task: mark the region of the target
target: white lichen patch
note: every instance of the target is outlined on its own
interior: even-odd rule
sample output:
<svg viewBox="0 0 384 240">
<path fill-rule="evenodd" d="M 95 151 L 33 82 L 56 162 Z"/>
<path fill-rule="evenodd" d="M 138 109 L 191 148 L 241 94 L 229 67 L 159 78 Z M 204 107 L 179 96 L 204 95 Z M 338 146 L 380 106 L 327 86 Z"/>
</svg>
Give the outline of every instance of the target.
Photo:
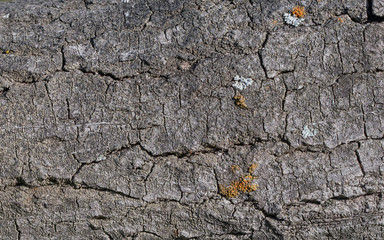
<svg viewBox="0 0 384 240">
<path fill-rule="evenodd" d="M 95 162 L 100 162 L 106 160 L 106 157 L 103 155 L 99 155 L 96 160 Z"/>
<path fill-rule="evenodd" d="M 299 18 L 292 14 L 288 13 L 284 13 L 284 20 L 286 24 L 291 25 L 295 27 L 299 26 L 302 22 L 303 24 L 304 19 L 303 18 Z"/>
<path fill-rule="evenodd" d="M 123 3 L 129 3 L 130 0 L 122 0 Z"/>
<path fill-rule="evenodd" d="M 313 129 L 311 128 L 306 125 L 305 125 L 303 130 L 302 131 L 302 137 L 305 139 L 309 137 L 313 137 L 317 135 L 318 131 L 317 129 Z"/>
<path fill-rule="evenodd" d="M 238 75 L 234 77 L 234 79 L 235 83 L 231 85 L 234 87 L 240 90 L 241 91 L 245 89 L 247 87 L 251 85 L 252 85 L 253 81 L 251 78 L 245 78 L 241 76 L 238 76 Z"/>
</svg>

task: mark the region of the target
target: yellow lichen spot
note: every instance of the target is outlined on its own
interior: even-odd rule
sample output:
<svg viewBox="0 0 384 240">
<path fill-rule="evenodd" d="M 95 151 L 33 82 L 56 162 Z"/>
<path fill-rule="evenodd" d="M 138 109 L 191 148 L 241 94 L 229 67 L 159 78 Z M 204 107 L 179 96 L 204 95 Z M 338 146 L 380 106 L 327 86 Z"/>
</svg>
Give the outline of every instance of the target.
<svg viewBox="0 0 384 240">
<path fill-rule="evenodd" d="M 238 165 L 232 165 L 231 169 L 232 169 L 233 172 L 235 172 L 241 169 L 240 168 Z"/>
<path fill-rule="evenodd" d="M 338 20 L 340 23 L 343 23 L 344 19 L 343 21 L 343 18 L 339 17 Z"/>
<path fill-rule="evenodd" d="M 227 198 L 231 198 L 236 197 L 240 194 L 239 193 L 238 191 L 232 184 L 228 186 L 220 185 L 220 194 L 227 197 Z"/>
<path fill-rule="evenodd" d="M 250 190 L 253 191 L 257 190 L 258 186 L 258 184 L 253 184 L 251 185 L 250 186 Z"/>
<path fill-rule="evenodd" d="M 252 163 L 248 169 L 248 173 L 243 175 L 236 180 L 232 181 L 230 184 L 224 185 L 219 185 L 219 193 L 224 196 L 228 198 L 232 198 L 236 197 L 242 193 L 248 193 L 257 190 L 258 186 L 258 184 L 253 184 L 253 180 L 257 179 L 257 177 L 252 175 L 252 174 L 257 167 L 258 166 L 256 163 Z M 240 169 L 238 165 L 234 165 L 231 167 L 233 172 L 235 169 L 236 171 Z"/>
<path fill-rule="evenodd" d="M 237 197 L 241 192 L 245 193 L 254 191 L 258 188 L 258 184 L 252 184 L 252 182 L 254 178 L 250 175 L 249 174 L 241 177 L 236 181 L 232 181 L 230 185 L 224 186 L 226 185 L 220 185 L 220 194 L 229 198 Z"/>
<path fill-rule="evenodd" d="M 297 6 L 293 8 L 292 14 L 296 16 L 298 18 L 303 18 L 306 14 L 304 10 L 304 7 L 302 6 Z"/>
<path fill-rule="evenodd" d="M 258 164 L 254 163 L 252 163 L 250 167 L 248 169 L 248 173 L 253 174 L 253 173 L 258 166 Z"/>
<path fill-rule="evenodd" d="M 235 100 L 235 104 L 240 107 L 245 109 L 246 107 L 247 109 L 247 105 L 245 104 L 245 100 L 244 96 L 240 95 L 235 95 L 233 99 Z"/>
<path fill-rule="evenodd" d="M 278 22 L 279 21 L 275 20 L 274 19 L 273 24 L 277 24 Z"/>
<path fill-rule="evenodd" d="M 9 54 L 11 52 L 8 50 L 4 52 L 6 53 L 4 54 Z"/>
</svg>

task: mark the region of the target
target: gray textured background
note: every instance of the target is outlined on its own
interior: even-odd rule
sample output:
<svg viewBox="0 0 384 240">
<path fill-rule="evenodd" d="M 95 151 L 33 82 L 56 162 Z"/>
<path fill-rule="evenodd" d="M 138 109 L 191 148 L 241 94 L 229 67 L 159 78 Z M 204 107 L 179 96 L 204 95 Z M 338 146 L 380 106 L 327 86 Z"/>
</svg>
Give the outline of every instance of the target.
<svg viewBox="0 0 384 240">
<path fill-rule="evenodd" d="M 384 163 L 384 0 L 321 0 L 305 1 L 265 0 L 113 0 L 72 0 L 28 1 L 0 2 L 0 161 L 0 239 L 302 239 L 384 239 Z M 219 195 L 219 186 L 238 178 L 253 162 L 259 165 L 255 172 L 259 190 L 230 199 Z M 236 92 L 231 86 L 235 75 L 250 77 L 256 82 L 242 92 L 249 109 L 238 108 L 232 99 Z M 296 4 L 304 6 L 307 13 L 304 24 L 296 28 L 283 24 L 283 14 L 291 11 Z M 239 165 L 240 171 L 232 171 L 233 165 Z"/>
</svg>

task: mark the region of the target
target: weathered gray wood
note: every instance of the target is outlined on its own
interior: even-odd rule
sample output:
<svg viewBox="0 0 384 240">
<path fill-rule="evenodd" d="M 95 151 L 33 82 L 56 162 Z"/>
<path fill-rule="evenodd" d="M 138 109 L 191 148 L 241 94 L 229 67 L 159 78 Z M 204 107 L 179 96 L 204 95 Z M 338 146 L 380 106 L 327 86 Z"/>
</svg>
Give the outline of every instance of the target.
<svg viewBox="0 0 384 240">
<path fill-rule="evenodd" d="M 306 13 L 304 23 L 295 28 L 284 24 L 283 13 L 290 13 L 297 2 L 282 0 L 127 0 L 42 0 L 28 1 L 0 2 L 0 150 L 0 239 L 315 239 L 384 239 L 384 162 L 384 42 L 384 1 L 338 0 L 302 1 Z M 259 189 L 230 199 L 220 195 L 220 185 L 226 185 L 248 171 L 252 163 L 259 164 L 254 173 Z M 242 91 L 247 109 L 235 105 L 233 79 L 236 75 L 253 78 L 254 83 Z"/>
</svg>

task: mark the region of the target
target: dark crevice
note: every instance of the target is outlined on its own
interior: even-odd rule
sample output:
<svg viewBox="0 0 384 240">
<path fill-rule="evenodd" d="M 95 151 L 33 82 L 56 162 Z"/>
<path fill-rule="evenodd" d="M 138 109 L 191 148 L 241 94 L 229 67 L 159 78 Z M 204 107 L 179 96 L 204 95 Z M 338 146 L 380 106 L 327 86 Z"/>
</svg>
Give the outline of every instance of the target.
<svg viewBox="0 0 384 240">
<path fill-rule="evenodd" d="M 282 81 L 284 86 L 284 94 L 281 104 L 281 108 L 283 112 L 285 112 L 286 100 L 288 93 L 289 89 L 288 91 L 288 87 L 285 81 Z"/>
<path fill-rule="evenodd" d="M 71 178 L 71 185 L 75 187 L 75 188 L 79 188 L 79 184 L 76 183 L 75 180 L 76 175 L 79 174 L 82 169 L 86 164 L 85 163 L 81 163 L 80 167 L 78 168 Z M 78 161 L 74 154 L 72 156 Z"/>
<path fill-rule="evenodd" d="M 101 215 L 95 215 L 97 216 L 93 216 L 92 219 L 104 220 L 108 220 L 111 218 Z"/>
<path fill-rule="evenodd" d="M 137 143 L 133 145 L 130 147 L 138 146 L 142 149 L 141 150 L 145 152 L 150 156 L 154 158 L 161 157 L 175 156 L 178 158 L 183 158 L 188 157 L 199 154 L 204 154 L 222 152 L 228 152 L 228 149 L 225 149 L 214 146 L 207 144 L 203 145 L 203 146 L 205 149 L 198 151 L 194 151 L 194 152 L 186 150 L 187 151 L 179 152 L 166 152 L 159 154 L 155 154 L 151 152 L 151 151 L 147 149 L 140 143 Z"/>
<path fill-rule="evenodd" d="M 376 22 L 384 22 L 384 17 L 378 16 L 374 14 L 373 7 L 373 0 L 367 0 L 367 11 L 368 21 L 369 23 Z"/>
<path fill-rule="evenodd" d="M 62 62 L 61 70 L 64 72 L 70 72 L 65 68 L 66 62 L 64 50 L 64 44 L 61 48 Z"/>
<path fill-rule="evenodd" d="M 9 90 L 9 87 L 3 87 L 1 88 L 0 89 L 0 97 L 7 98 L 7 94 Z"/>
<path fill-rule="evenodd" d="M 321 201 L 314 199 L 303 199 L 301 200 L 300 201 L 300 202 L 305 203 L 313 204 L 320 205 L 321 203 Z"/>
<path fill-rule="evenodd" d="M 368 192 L 366 193 L 361 195 L 353 196 L 348 197 L 343 195 L 334 196 L 334 197 L 328 199 L 327 201 L 330 200 L 341 201 L 345 201 L 352 200 L 362 197 L 366 197 L 376 195 L 377 195 L 379 199 L 381 195 L 382 197 L 383 192 Z"/>
<path fill-rule="evenodd" d="M 95 49 L 95 37 L 91 37 L 93 38 L 90 38 L 90 43 L 93 49 Z"/>
<path fill-rule="evenodd" d="M 145 30 L 148 25 L 151 21 L 152 17 L 154 13 L 154 12 L 148 1 L 149 0 L 146 0 L 146 3 L 145 3 L 149 10 L 150 10 L 150 14 L 149 17 L 148 17 L 140 31 L 141 31 L 141 32 Z"/>
<path fill-rule="evenodd" d="M 274 226 L 268 218 L 267 218 L 264 223 L 266 228 L 273 234 L 275 238 L 273 239 L 277 239 L 282 240 L 284 239 L 283 235 L 280 230 L 275 227 L 277 226 Z"/>
<path fill-rule="evenodd" d="M 120 78 L 111 73 L 106 73 L 100 70 L 99 70 L 96 72 L 91 71 L 87 70 L 84 68 L 81 68 L 77 69 L 84 73 L 86 74 L 99 75 L 103 77 L 108 77 L 116 81 L 120 81 L 124 79 L 122 78 Z"/>
<path fill-rule="evenodd" d="M 279 214 L 275 213 L 272 213 L 267 211 L 263 208 L 258 206 L 258 205 L 257 201 L 253 201 L 252 199 L 252 201 L 246 200 L 246 202 L 251 202 L 254 208 L 259 211 L 262 212 L 263 215 L 267 218 L 271 219 L 275 221 L 281 222 L 285 220 L 281 219 L 280 219 L 276 216 Z"/>
<path fill-rule="evenodd" d="M 75 189 L 89 189 L 104 192 L 106 192 L 137 200 L 142 200 L 139 198 L 137 198 L 129 195 L 120 191 L 102 187 L 98 187 L 90 186 L 84 183 L 75 183 L 74 180 L 75 176 L 81 171 L 82 167 L 90 164 L 82 164 L 77 170 L 75 174 L 73 175 L 71 179 L 67 179 L 63 178 L 64 179 L 53 177 L 51 176 L 44 180 L 41 180 L 40 185 L 37 186 L 31 185 L 25 182 L 25 180 L 20 177 L 16 178 L 17 182 L 14 186 L 17 187 L 21 186 L 29 188 L 45 187 L 50 186 L 66 187 L 71 187 Z"/>
<path fill-rule="evenodd" d="M 17 233 L 17 239 L 20 240 L 21 238 L 21 231 L 17 222 L 17 219 L 14 220 L 14 221 Z"/>
<path fill-rule="evenodd" d="M 67 179 L 56 178 L 51 176 L 47 179 L 49 183 L 48 185 L 54 185 L 61 186 L 70 185 L 72 184 L 71 180 Z"/>
<path fill-rule="evenodd" d="M 357 141 L 358 147 L 355 151 L 355 153 L 357 160 L 359 164 L 359 166 L 364 177 L 366 175 L 365 170 L 360 157 L 358 150 L 360 149 L 361 144 L 362 143 L 358 142 Z"/>
<path fill-rule="evenodd" d="M 105 230 L 104 228 L 102 229 L 105 234 L 107 235 L 108 239 L 112 239 L 110 240 L 114 239 L 114 237 L 106 231 Z"/>
<path fill-rule="evenodd" d="M 217 194 L 219 194 L 220 188 L 219 179 L 217 175 L 217 173 L 215 169 L 213 169 L 213 171 L 216 182 L 217 192 L 218 190 Z"/>
<path fill-rule="evenodd" d="M 252 146 L 256 146 L 257 143 L 263 143 L 274 142 L 271 138 L 270 140 L 266 139 L 262 139 L 258 137 L 256 137 L 252 139 L 254 141 L 245 143 L 243 142 L 236 142 L 232 145 L 235 147 L 243 147 Z"/>
<path fill-rule="evenodd" d="M 97 74 L 101 75 L 99 76 L 109 77 L 113 79 L 113 80 L 120 81 L 123 79 L 119 78 L 111 73 L 105 73 L 100 70 L 96 72 L 98 73 Z"/>
<path fill-rule="evenodd" d="M 264 62 L 261 51 L 264 49 L 268 41 L 269 37 L 269 33 L 267 32 L 266 36 L 263 43 L 262 44 L 261 48 L 258 52 L 258 55 L 261 66 L 264 72 L 265 76 L 266 79 L 270 79 L 268 77 L 267 70 L 264 64 Z"/>
<path fill-rule="evenodd" d="M 337 195 L 339 196 L 335 196 L 329 199 L 330 200 L 337 200 L 338 201 L 349 200 L 350 198 L 346 196 L 342 195 Z"/>
<path fill-rule="evenodd" d="M 69 120 L 73 118 L 71 118 L 70 110 L 70 106 L 68 98 L 64 99 L 66 100 L 67 113 L 67 117 Z"/>
<path fill-rule="evenodd" d="M 93 4 L 93 1 L 89 0 L 84 0 L 84 4 L 85 8 L 89 10 L 90 9 L 89 5 Z"/>
<path fill-rule="evenodd" d="M 21 186 L 31 188 L 32 186 L 30 184 L 26 183 L 26 182 L 22 177 L 18 177 L 16 178 L 16 182 L 15 186 Z"/>
<path fill-rule="evenodd" d="M 141 232 L 144 233 L 145 233 L 149 235 L 152 235 L 158 238 L 162 239 L 164 238 L 159 235 L 153 232 L 148 231 L 144 230 L 144 231 Z"/>
<path fill-rule="evenodd" d="M 244 236 L 249 235 L 247 233 L 241 232 L 237 230 L 233 229 L 227 234 L 229 234 L 235 236 Z"/>
</svg>

